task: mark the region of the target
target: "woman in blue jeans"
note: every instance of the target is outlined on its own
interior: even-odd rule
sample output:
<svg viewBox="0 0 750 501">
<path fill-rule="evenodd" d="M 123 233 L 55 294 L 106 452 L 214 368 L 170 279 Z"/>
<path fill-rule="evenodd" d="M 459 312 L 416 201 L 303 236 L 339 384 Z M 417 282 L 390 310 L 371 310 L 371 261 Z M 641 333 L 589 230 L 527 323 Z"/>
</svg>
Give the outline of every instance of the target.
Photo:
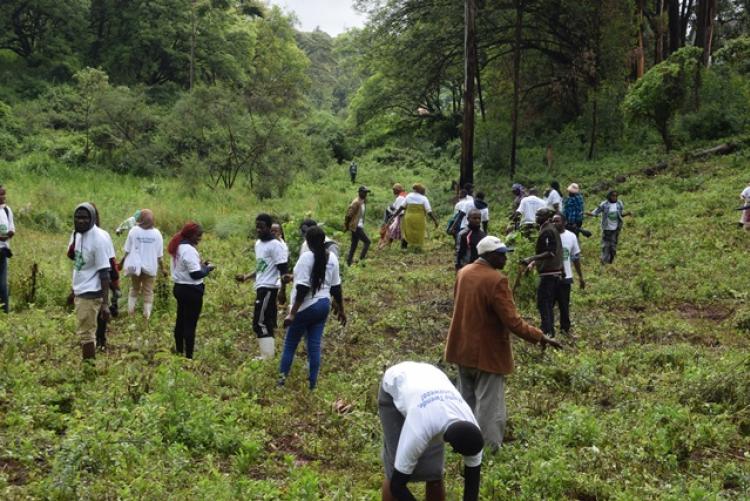
<svg viewBox="0 0 750 501">
<path fill-rule="evenodd" d="M 325 234 L 321 227 L 316 226 L 309 229 L 304 236 L 310 251 L 302 253 L 294 269 L 294 287 L 291 311 L 284 320 L 284 325 L 287 329 L 282 357 L 281 356 L 279 385 L 283 386 L 290 371 L 296 349 L 303 336 L 306 338 L 309 367 L 309 389 L 315 389 L 320 366 L 323 330 L 330 310 L 330 298 L 333 297 L 337 304 L 338 318 L 342 325 L 346 324 L 338 260 L 335 255 L 325 249 Z"/>
</svg>

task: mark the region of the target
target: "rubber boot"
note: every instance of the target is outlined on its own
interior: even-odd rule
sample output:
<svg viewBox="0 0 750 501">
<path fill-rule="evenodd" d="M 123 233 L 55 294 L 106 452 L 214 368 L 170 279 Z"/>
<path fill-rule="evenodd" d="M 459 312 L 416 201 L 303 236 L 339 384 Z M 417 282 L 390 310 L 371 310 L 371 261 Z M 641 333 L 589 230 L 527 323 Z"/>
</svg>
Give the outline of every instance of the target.
<svg viewBox="0 0 750 501">
<path fill-rule="evenodd" d="M 275 341 L 273 337 L 265 337 L 261 338 L 258 338 L 258 340 L 260 351 L 260 359 L 265 360 L 273 358 L 275 353 Z"/>
<path fill-rule="evenodd" d="M 153 307 L 153 303 L 144 303 L 143 308 L 144 317 L 148 320 L 149 320 L 152 312 Z"/>
<path fill-rule="evenodd" d="M 137 297 L 134 297 L 129 295 L 128 298 L 128 314 L 132 316 L 135 312 L 135 310 L 137 302 Z"/>
<path fill-rule="evenodd" d="M 91 360 L 95 359 L 96 355 L 96 344 L 92 342 L 88 343 L 82 344 L 82 356 L 84 361 Z"/>
</svg>

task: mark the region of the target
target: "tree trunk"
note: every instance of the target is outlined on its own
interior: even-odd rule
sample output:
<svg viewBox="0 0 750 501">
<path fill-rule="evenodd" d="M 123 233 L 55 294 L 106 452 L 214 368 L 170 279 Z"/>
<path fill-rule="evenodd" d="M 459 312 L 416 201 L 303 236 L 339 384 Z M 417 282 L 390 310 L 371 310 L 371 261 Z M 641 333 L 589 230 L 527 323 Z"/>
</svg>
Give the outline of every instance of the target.
<svg viewBox="0 0 750 501">
<path fill-rule="evenodd" d="M 690 18 L 692 15 L 694 4 L 694 0 L 683 0 L 682 4 L 682 8 L 680 16 L 680 46 L 684 46 L 686 44 L 688 27 Z"/>
<path fill-rule="evenodd" d="M 696 29 L 695 46 L 703 49 L 703 54 L 702 61 L 705 67 L 709 65 L 711 53 L 714 24 L 714 20 L 717 10 L 717 0 L 698 0 L 696 19 Z"/>
<path fill-rule="evenodd" d="M 636 50 L 636 78 L 639 79 L 645 74 L 645 56 L 644 43 L 643 28 L 644 0 L 638 0 L 637 5 L 638 33 L 638 47 Z"/>
<path fill-rule="evenodd" d="M 474 55 L 476 63 L 476 85 L 480 108 L 481 117 L 483 122 L 484 122 L 486 118 L 485 113 L 485 107 L 481 83 L 481 73 L 478 62 L 479 61 L 478 52 L 476 41 L 475 37 L 474 44 Z"/>
<path fill-rule="evenodd" d="M 654 64 L 657 64 L 664 59 L 664 49 L 663 45 L 664 37 L 663 14 L 664 10 L 664 0 L 656 0 L 655 11 L 655 31 L 654 35 L 655 39 L 654 48 Z"/>
<path fill-rule="evenodd" d="M 195 75 L 195 51 L 197 32 L 195 14 L 196 0 L 193 0 L 191 4 L 191 30 L 190 49 L 189 72 L 189 90 L 192 91 L 193 90 Z"/>
<path fill-rule="evenodd" d="M 477 65 L 475 48 L 476 34 L 476 27 L 475 23 L 476 11 L 475 0 L 465 0 L 465 28 L 464 53 L 465 59 L 463 113 L 462 144 L 460 174 L 460 184 L 473 183 L 473 153 L 474 131 L 474 84 L 477 71 Z"/>
<path fill-rule="evenodd" d="M 594 156 L 595 146 L 597 133 L 598 113 L 598 98 L 596 89 L 594 89 L 592 108 L 592 124 L 590 140 L 590 146 L 588 154 L 588 160 L 592 160 Z"/>
<path fill-rule="evenodd" d="M 669 133 L 668 121 L 664 123 L 658 124 L 658 129 L 661 136 L 667 152 L 671 151 L 673 147 L 672 139 Z"/>
<path fill-rule="evenodd" d="M 515 178 L 517 160 L 516 155 L 518 130 L 520 89 L 521 85 L 520 78 L 521 52 L 522 32 L 523 8 L 522 0 L 514 0 L 516 15 L 513 54 L 513 90 L 512 113 L 511 119 L 512 125 L 511 151 L 510 162 L 510 179 Z"/>
<path fill-rule="evenodd" d="M 680 35 L 681 35 L 680 28 L 681 24 L 680 11 L 680 0 L 668 0 L 668 26 L 669 36 L 668 53 L 670 54 L 674 52 L 682 46 Z"/>
</svg>

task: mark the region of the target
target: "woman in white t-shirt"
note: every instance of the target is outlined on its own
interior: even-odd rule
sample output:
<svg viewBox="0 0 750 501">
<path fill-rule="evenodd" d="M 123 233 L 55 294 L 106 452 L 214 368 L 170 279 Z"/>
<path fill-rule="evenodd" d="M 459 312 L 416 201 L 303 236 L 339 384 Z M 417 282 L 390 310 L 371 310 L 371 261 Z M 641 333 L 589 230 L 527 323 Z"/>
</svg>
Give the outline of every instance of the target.
<svg viewBox="0 0 750 501">
<path fill-rule="evenodd" d="M 147 208 L 140 211 L 138 222 L 129 232 L 124 247 L 124 255 L 119 267 L 130 277 L 131 283 L 128 298 L 128 314 L 134 314 L 139 294 L 143 299 L 143 313 L 146 319 L 150 318 L 153 306 L 154 292 L 154 284 L 158 273 L 167 276 L 162 263 L 163 251 L 163 237 L 159 230 L 154 227 L 154 219 L 153 212 Z"/>
<path fill-rule="evenodd" d="M 202 308 L 204 289 L 203 279 L 216 267 L 208 262 L 202 262 L 196 247 L 202 238 L 203 230 L 199 224 L 191 222 L 184 225 L 182 229 L 172 237 L 167 247 L 168 252 L 172 257 L 172 277 L 174 284 L 173 293 L 177 301 L 177 316 L 174 331 L 175 344 L 177 353 L 184 354 L 188 358 L 193 358 L 196 327 Z"/>
<path fill-rule="evenodd" d="M 423 184 L 417 183 L 413 185 L 413 191 L 406 196 L 404 204 L 401 210 L 405 212 L 402 222 L 402 229 L 403 235 L 402 248 L 406 248 L 409 244 L 420 249 L 424 244 L 427 216 L 431 217 L 436 229 L 439 223 L 433 214 L 429 200 L 425 195 L 426 189 Z"/>
<path fill-rule="evenodd" d="M 292 295 L 292 309 L 283 322 L 287 329 L 283 352 L 280 363 L 280 374 L 279 385 L 283 386 L 290 371 L 296 349 L 303 336 L 306 338 L 309 367 L 309 388 L 316 388 L 321 358 L 321 345 L 324 328 L 330 308 L 330 299 L 332 295 L 337 304 L 338 319 L 344 326 L 346 322 L 342 294 L 338 260 L 335 255 L 325 249 L 325 233 L 319 226 L 315 226 L 306 231 L 305 238 L 310 251 L 302 254 L 294 268 L 294 289 Z"/>
</svg>

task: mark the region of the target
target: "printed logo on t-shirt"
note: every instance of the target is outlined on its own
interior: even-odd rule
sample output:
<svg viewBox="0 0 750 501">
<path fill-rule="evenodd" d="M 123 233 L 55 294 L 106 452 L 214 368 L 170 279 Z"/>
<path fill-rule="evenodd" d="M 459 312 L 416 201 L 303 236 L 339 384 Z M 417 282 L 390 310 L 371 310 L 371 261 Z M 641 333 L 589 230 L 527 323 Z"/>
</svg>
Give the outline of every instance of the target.
<svg viewBox="0 0 750 501">
<path fill-rule="evenodd" d="M 462 399 L 458 396 L 454 392 L 446 390 L 436 390 L 423 393 L 420 398 L 420 402 L 418 405 L 419 408 L 425 408 L 430 404 L 436 401 L 461 401 Z"/>
<path fill-rule="evenodd" d="M 74 270 L 79 271 L 85 266 L 86 262 L 84 259 L 83 254 L 81 251 L 76 250 L 75 252 L 74 259 Z"/>
<path fill-rule="evenodd" d="M 617 212 L 615 211 L 612 211 L 608 212 L 608 219 L 611 221 L 616 221 L 618 218 Z"/>
<path fill-rule="evenodd" d="M 256 271 L 257 273 L 261 273 L 265 272 L 268 268 L 268 264 L 265 260 L 261 259 L 257 259 L 256 262 Z"/>
<path fill-rule="evenodd" d="M 563 260 L 567 262 L 568 261 L 570 260 L 570 249 L 566 247 L 563 247 Z"/>
<path fill-rule="evenodd" d="M 0 224 L 0 235 L 6 235 L 8 231 L 8 226 L 5 224 Z"/>
</svg>

